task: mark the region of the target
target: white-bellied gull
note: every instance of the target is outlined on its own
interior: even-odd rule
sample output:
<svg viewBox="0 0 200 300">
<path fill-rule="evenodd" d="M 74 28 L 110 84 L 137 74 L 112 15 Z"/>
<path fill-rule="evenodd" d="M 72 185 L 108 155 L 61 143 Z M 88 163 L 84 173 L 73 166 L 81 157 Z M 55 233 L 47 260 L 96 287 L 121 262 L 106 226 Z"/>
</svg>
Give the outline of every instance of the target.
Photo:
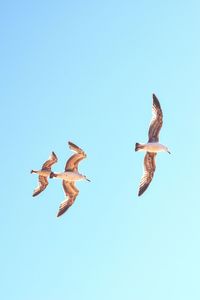
<svg viewBox="0 0 200 300">
<path fill-rule="evenodd" d="M 77 181 L 84 180 L 90 181 L 90 180 L 86 178 L 86 176 L 79 173 L 78 170 L 78 166 L 79 162 L 87 156 L 83 150 L 71 142 L 68 142 L 70 149 L 76 152 L 75 154 L 70 157 L 66 163 L 65 170 L 65 172 L 52 172 L 50 176 L 51 178 L 55 177 L 63 180 L 63 188 L 65 193 L 67 197 L 63 202 L 61 202 L 57 215 L 57 217 L 58 217 L 65 213 L 68 209 L 74 202 L 79 192 L 75 185 L 76 180 Z"/>
<path fill-rule="evenodd" d="M 163 115 L 161 107 L 159 102 L 154 93 L 153 96 L 153 105 L 152 110 L 153 116 L 150 125 L 148 135 L 149 138 L 148 143 L 144 144 L 135 143 L 135 151 L 143 151 L 147 152 L 144 158 L 144 170 L 142 178 L 140 183 L 139 188 L 138 196 L 141 196 L 146 190 L 151 182 L 156 168 L 155 159 L 156 156 L 158 152 L 166 152 L 170 153 L 169 149 L 165 146 L 159 143 L 159 133 L 163 123 Z"/>
</svg>

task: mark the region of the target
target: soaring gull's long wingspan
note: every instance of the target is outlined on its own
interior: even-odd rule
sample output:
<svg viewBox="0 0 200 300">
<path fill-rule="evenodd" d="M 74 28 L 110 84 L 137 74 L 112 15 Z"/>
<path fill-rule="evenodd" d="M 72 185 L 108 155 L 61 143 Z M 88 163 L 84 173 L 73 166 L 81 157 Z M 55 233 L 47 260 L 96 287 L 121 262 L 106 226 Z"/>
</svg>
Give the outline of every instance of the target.
<svg viewBox="0 0 200 300">
<path fill-rule="evenodd" d="M 74 202 L 79 192 L 79 190 L 75 187 L 74 182 L 68 182 L 63 180 L 63 188 L 65 193 L 67 197 L 60 205 L 59 208 L 57 215 L 57 217 L 58 217 L 65 213 L 68 209 Z"/>
<path fill-rule="evenodd" d="M 39 183 L 38 187 L 36 187 L 33 193 L 33 197 L 37 196 L 39 194 L 47 187 L 48 183 L 48 181 L 46 177 L 44 176 L 39 175 L 38 177 L 39 181 Z"/>
<path fill-rule="evenodd" d="M 154 93 L 153 96 L 153 105 L 152 110 L 153 116 L 150 125 L 148 134 L 149 138 L 149 141 L 147 142 L 158 142 L 159 140 L 159 133 L 163 123 L 163 116 L 161 107 L 159 102 Z"/>
<path fill-rule="evenodd" d="M 71 149 L 77 153 L 73 155 L 68 159 L 67 163 L 66 161 L 65 171 L 70 171 L 74 172 L 78 171 L 78 164 L 82 159 L 86 158 L 87 155 L 86 154 L 83 150 L 74 144 L 70 142 L 68 143 L 70 148 Z"/>
<path fill-rule="evenodd" d="M 147 152 L 144 158 L 144 172 L 140 183 L 139 188 L 138 196 L 141 196 L 146 190 L 151 182 L 153 178 L 154 172 L 156 168 L 155 160 L 156 154 L 157 153 L 153 153 Z"/>
</svg>

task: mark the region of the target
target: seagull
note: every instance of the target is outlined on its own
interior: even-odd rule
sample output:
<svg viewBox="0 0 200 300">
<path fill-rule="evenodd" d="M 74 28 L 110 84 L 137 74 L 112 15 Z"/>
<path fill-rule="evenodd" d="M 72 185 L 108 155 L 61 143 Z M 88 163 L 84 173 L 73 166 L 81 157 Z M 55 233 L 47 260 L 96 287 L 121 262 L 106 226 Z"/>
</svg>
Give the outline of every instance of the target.
<svg viewBox="0 0 200 300">
<path fill-rule="evenodd" d="M 158 152 L 166 152 L 170 153 L 169 149 L 165 146 L 159 143 L 159 133 L 163 123 L 163 115 L 161 107 L 159 101 L 156 96 L 157 95 L 153 94 L 153 99 L 152 114 L 153 114 L 149 129 L 148 136 L 149 138 L 148 143 L 144 144 L 136 143 L 135 146 L 135 151 L 142 151 L 146 152 L 146 154 L 144 158 L 144 169 L 142 178 L 140 183 L 139 188 L 138 196 L 140 196 L 145 192 L 152 180 L 156 167 L 155 158 Z"/>
<path fill-rule="evenodd" d="M 32 196 L 34 197 L 41 193 L 47 187 L 48 183 L 48 178 L 52 172 L 51 171 L 51 166 L 56 163 L 58 159 L 57 158 L 56 154 L 53 151 L 50 156 L 46 162 L 43 165 L 41 170 L 31 170 L 31 173 L 35 173 L 39 175 L 38 177 L 39 181 L 39 185 L 35 189 Z"/>
<path fill-rule="evenodd" d="M 58 217 L 65 213 L 68 209 L 74 202 L 79 192 L 80 191 L 76 188 L 75 183 L 77 181 L 85 180 L 90 181 L 86 176 L 79 173 L 78 170 L 78 165 L 81 160 L 87 157 L 87 156 L 83 150 L 71 142 L 68 142 L 69 148 L 75 152 L 77 152 L 71 156 L 66 163 L 65 170 L 65 172 L 51 172 L 50 177 L 51 178 L 55 177 L 63 180 L 63 183 L 62 181 L 64 191 L 67 197 L 60 205 L 58 210 L 57 217 Z"/>
</svg>

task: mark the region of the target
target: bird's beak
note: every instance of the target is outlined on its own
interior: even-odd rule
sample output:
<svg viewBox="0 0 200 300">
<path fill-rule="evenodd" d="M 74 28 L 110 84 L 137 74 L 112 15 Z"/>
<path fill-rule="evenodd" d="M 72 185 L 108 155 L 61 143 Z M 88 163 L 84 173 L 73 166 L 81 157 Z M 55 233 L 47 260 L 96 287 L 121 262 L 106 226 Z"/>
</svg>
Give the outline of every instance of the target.
<svg viewBox="0 0 200 300">
<path fill-rule="evenodd" d="M 170 154 L 172 153 L 170 151 L 166 151 Z"/>
<path fill-rule="evenodd" d="M 87 178 L 85 179 L 89 182 L 90 182 L 92 181 Z"/>
</svg>

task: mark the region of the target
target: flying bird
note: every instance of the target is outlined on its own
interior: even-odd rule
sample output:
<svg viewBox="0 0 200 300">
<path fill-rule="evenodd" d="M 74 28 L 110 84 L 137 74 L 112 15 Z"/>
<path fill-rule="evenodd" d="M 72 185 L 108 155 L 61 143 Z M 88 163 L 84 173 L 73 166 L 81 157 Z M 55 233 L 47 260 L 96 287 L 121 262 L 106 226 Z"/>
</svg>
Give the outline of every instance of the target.
<svg viewBox="0 0 200 300">
<path fill-rule="evenodd" d="M 77 152 L 71 156 L 66 163 L 65 170 L 65 172 L 51 172 L 50 177 L 51 178 L 55 177 L 63 180 L 62 182 L 64 191 L 67 198 L 60 204 L 57 216 L 58 217 L 65 213 L 68 209 L 74 202 L 79 192 L 75 185 L 76 180 L 77 181 L 84 180 L 90 181 L 86 176 L 79 173 L 78 170 L 78 165 L 81 160 L 87 157 L 87 156 L 83 150 L 71 142 L 68 142 L 69 148 L 75 152 Z"/>
<path fill-rule="evenodd" d="M 170 153 L 169 149 L 165 146 L 159 143 L 159 135 L 163 122 L 163 115 L 161 107 L 159 101 L 155 95 L 154 93 L 153 95 L 153 99 L 152 114 L 153 114 L 149 129 L 148 135 L 149 141 L 148 139 L 148 143 L 144 144 L 136 143 L 135 146 L 135 151 L 142 151 L 146 152 L 146 154 L 144 158 L 144 169 L 142 178 L 140 183 L 139 188 L 138 196 L 141 196 L 146 190 L 151 182 L 153 178 L 156 167 L 155 159 L 158 152 L 166 152 Z"/>
<path fill-rule="evenodd" d="M 31 170 L 31 173 L 34 173 L 40 175 L 38 176 L 39 184 L 35 189 L 33 193 L 33 197 L 36 196 L 46 189 L 46 188 L 48 184 L 48 177 L 50 177 L 51 172 L 52 174 L 51 169 L 52 165 L 56 163 L 58 159 L 57 158 L 56 154 L 53 151 L 50 156 L 46 162 L 43 165 L 41 170 Z"/>
</svg>

